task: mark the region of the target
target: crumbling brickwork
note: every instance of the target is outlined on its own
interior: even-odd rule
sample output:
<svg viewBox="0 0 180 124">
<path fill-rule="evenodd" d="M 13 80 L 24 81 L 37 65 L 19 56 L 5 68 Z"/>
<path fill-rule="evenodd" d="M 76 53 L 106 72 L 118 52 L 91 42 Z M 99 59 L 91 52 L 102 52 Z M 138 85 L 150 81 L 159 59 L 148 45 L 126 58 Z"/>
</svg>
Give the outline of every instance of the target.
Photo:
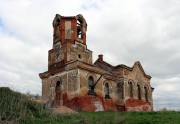
<svg viewBox="0 0 180 124">
<path fill-rule="evenodd" d="M 63 105 L 76 110 L 99 111 L 113 110 L 124 111 L 153 111 L 152 91 L 155 89 L 151 87 L 150 81 L 151 77 L 145 73 L 142 67 L 140 62 L 135 62 L 132 68 L 122 64 L 121 65 L 113 66 L 103 60 L 103 55 L 99 55 L 98 59 L 93 64 L 92 59 L 92 51 L 88 50 L 86 44 L 86 37 L 87 25 L 86 21 L 82 15 L 66 17 L 57 14 L 53 21 L 53 45 L 52 49 L 48 53 L 48 71 L 38 74 L 42 80 L 42 96 L 43 100 L 51 104 L 52 107 L 62 106 Z"/>
</svg>

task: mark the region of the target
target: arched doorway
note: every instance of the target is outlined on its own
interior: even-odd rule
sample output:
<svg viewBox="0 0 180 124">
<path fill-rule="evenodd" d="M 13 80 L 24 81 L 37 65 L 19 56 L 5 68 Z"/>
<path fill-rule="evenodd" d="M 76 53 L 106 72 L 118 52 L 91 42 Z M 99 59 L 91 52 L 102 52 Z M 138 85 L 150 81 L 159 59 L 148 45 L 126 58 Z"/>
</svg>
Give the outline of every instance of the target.
<svg viewBox="0 0 180 124">
<path fill-rule="evenodd" d="M 57 81 L 56 84 L 55 93 L 56 91 L 55 103 L 58 107 L 59 105 L 62 106 L 63 104 L 63 91 L 62 82 L 61 81 Z"/>
</svg>

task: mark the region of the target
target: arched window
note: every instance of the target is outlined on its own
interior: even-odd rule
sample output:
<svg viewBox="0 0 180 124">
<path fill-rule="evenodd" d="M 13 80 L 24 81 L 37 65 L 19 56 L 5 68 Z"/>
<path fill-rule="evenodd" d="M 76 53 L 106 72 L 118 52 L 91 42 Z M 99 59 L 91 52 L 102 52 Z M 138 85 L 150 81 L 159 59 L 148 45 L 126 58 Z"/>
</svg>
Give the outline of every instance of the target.
<svg viewBox="0 0 180 124">
<path fill-rule="evenodd" d="M 118 82 L 117 85 L 117 94 L 118 98 L 122 98 L 123 100 L 124 95 L 123 82 Z"/>
<path fill-rule="evenodd" d="M 61 35 L 60 32 L 61 34 L 60 29 L 60 18 L 56 18 L 58 19 L 54 20 L 53 25 L 54 30 L 53 35 L 53 37 L 54 43 L 60 40 Z"/>
<path fill-rule="evenodd" d="M 90 76 L 88 80 L 88 86 L 89 90 L 94 91 L 94 80 L 92 76 Z"/>
<path fill-rule="evenodd" d="M 129 83 L 129 88 L 130 98 L 133 98 L 133 82 L 131 80 Z"/>
<path fill-rule="evenodd" d="M 77 34 L 78 38 L 81 38 L 82 40 L 83 36 L 82 32 L 83 30 L 83 21 L 81 19 L 77 19 Z"/>
<path fill-rule="evenodd" d="M 88 90 L 88 95 L 96 95 L 96 93 L 94 91 L 94 80 L 92 76 L 91 75 L 88 79 L 88 86 L 89 92 Z"/>
<path fill-rule="evenodd" d="M 105 95 L 105 99 L 110 99 L 109 92 L 109 84 L 107 83 L 105 83 L 104 89 Z"/>
<path fill-rule="evenodd" d="M 56 26 L 59 26 L 60 24 L 60 19 L 58 18 L 56 22 Z"/>
<path fill-rule="evenodd" d="M 147 103 L 148 101 L 148 90 L 146 86 L 144 87 L 145 91 L 145 99 Z"/>
<path fill-rule="evenodd" d="M 138 93 L 138 99 L 141 100 L 141 89 L 140 84 L 137 85 L 138 89 L 137 87 Z"/>
</svg>

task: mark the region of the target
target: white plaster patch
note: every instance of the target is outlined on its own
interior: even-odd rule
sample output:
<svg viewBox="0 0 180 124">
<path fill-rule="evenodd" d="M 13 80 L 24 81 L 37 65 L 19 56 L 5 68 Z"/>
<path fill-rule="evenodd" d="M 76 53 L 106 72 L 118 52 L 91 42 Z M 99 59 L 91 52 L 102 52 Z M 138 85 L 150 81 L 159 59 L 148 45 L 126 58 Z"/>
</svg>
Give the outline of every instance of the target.
<svg viewBox="0 0 180 124">
<path fill-rule="evenodd" d="M 96 109 L 95 108 L 95 112 L 100 111 L 104 111 L 103 105 L 101 101 L 97 100 L 99 101 L 94 101 L 94 105 Z"/>
</svg>

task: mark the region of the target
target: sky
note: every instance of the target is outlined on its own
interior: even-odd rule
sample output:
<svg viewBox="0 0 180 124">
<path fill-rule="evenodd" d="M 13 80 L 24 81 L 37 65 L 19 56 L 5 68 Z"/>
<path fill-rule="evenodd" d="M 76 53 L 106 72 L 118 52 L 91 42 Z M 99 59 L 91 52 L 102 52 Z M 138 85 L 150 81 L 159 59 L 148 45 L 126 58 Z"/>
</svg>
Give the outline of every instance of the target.
<svg viewBox="0 0 180 124">
<path fill-rule="evenodd" d="M 180 0 L 52 0 L 0 0 L 0 86 L 8 86 L 15 90 L 25 93 L 29 92 L 35 94 L 41 94 L 41 81 L 38 74 L 47 71 L 48 59 L 48 50 L 52 49 L 53 37 L 53 31 L 52 22 L 56 14 L 59 14 L 63 16 L 75 16 L 78 14 L 82 14 L 86 20 L 88 25 L 87 30 L 87 48 L 93 51 L 93 60 L 96 61 L 98 54 L 103 54 L 105 61 L 113 65 L 123 64 L 132 67 L 135 61 L 140 61 L 145 71 L 145 73 L 152 76 L 151 82 L 151 86 L 155 88 L 153 95 L 154 105 L 155 111 L 164 108 L 175 110 L 180 110 L 180 27 Z"/>
</svg>

